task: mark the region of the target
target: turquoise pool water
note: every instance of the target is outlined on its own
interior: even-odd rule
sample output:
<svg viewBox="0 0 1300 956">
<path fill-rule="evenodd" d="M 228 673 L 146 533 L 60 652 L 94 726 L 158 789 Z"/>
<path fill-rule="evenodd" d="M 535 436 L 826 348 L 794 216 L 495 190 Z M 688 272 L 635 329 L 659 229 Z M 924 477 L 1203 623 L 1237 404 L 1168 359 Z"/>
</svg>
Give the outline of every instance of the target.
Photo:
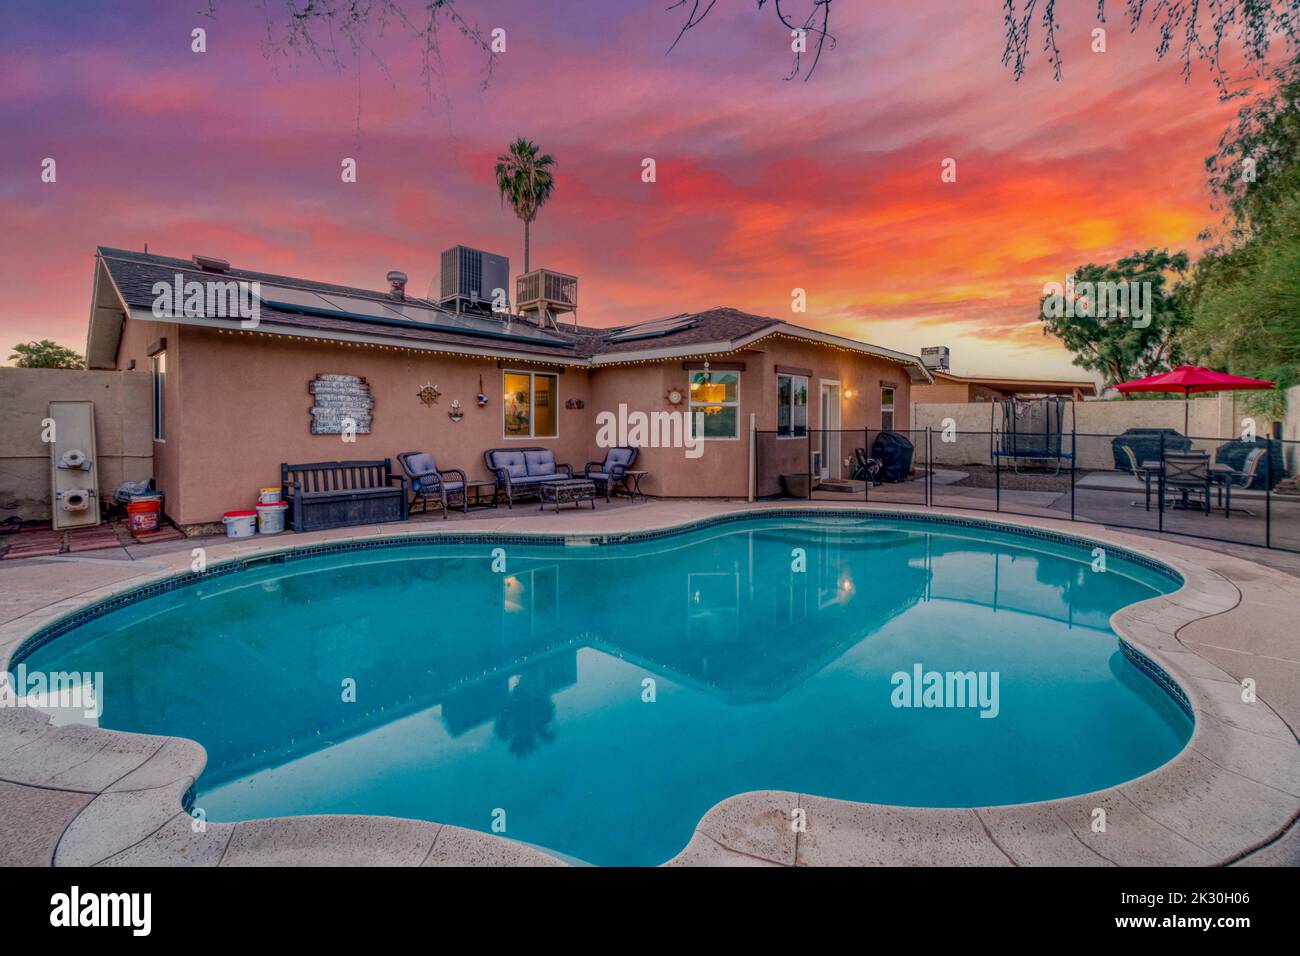
<svg viewBox="0 0 1300 956">
<path fill-rule="evenodd" d="M 1163 690 L 1124 657 L 1107 621 L 1116 609 L 1177 587 L 1169 577 L 1110 555 L 1105 573 L 1094 573 L 1090 551 L 1007 534 L 898 521 L 809 518 L 751 519 L 640 544 L 605 547 L 504 546 L 505 572 L 493 572 L 491 543 L 384 548 L 299 558 L 215 577 L 110 612 L 38 648 L 25 661 L 28 670 L 103 672 L 103 727 L 194 738 L 209 752 L 194 802 L 214 821 L 310 813 L 368 813 L 427 819 L 490 832 L 504 810 L 505 835 L 597 864 L 657 864 L 679 852 L 708 808 L 738 791 L 775 789 L 898 805 L 959 807 L 1027 802 L 1087 792 L 1136 777 L 1171 759 L 1189 739 L 1192 723 Z M 997 692 L 996 706 L 926 707 L 895 676 L 971 671 Z M 794 571 L 795 548 L 806 553 L 806 571 Z M 355 681 L 355 702 L 344 701 L 347 681 Z"/>
</svg>

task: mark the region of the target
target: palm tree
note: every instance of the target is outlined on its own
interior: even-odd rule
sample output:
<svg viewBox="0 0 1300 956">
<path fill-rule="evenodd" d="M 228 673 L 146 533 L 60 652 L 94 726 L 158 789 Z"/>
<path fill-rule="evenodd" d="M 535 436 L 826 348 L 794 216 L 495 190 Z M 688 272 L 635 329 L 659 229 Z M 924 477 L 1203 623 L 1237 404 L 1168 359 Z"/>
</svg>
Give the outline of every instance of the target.
<svg viewBox="0 0 1300 956">
<path fill-rule="evenodd" d="M 502 203 L 509 201 L 518 218 L 524 222 L 524 273 L 530 272 L 530 225 L 543 204 L 551 197 L 555 185 L 553 171 L 555 160 L 550 154 L 538 154 L 539 148 L 535 143 L 520 137 L 511 144 L 506 153 L 498 157 L 495 172 Z"/>
</svg>

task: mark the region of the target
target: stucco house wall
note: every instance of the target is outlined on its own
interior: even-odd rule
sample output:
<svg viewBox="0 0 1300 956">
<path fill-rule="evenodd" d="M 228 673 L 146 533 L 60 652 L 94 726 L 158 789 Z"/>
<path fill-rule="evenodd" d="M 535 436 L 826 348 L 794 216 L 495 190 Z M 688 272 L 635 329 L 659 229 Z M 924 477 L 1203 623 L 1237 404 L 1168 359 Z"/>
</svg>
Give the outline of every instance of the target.
<svg viewBox="0 0 1300 956">
<path fill-rule="evenodd" d="M 974 400 L 970 395 L 970 386 L 966 383 L 944 379 L 936 376 L 933 384 L 919 383 L 915 386 L 913 394 L 916 403 L 937 404 L 964 403 Z"/>
<path fill-rule="evenodd" d="M 559 461 L 581 470 L 594 435 L 586 371 L 510 362 L 510 369 L 558 372 L 558 436 L 553 438 L 504 438 L 502 412 L 504 371 L 495 361 L 374 347 L 351 347 L 304 339 L 187 328 L 179 329 L 178 362 L 169 358 L 169 377 L 177 371 L 178 401 L 168 392 L 167 435 L 183 435 L 183 443 L 163 453 L 170 467 L 160 472 L 160 484 L 166 483 L 168 516 L 181 525 L 218 521 L 225 511 L 252 506 L 260 487 L 280 484 L 280 463 L 391 458 L 399 474 L 398 452 L 429 451 L 441 468 L 461 468 L 471 480 L 489 478 L 481 453 L 488 448 L 516 445 L 553 448 Z M 353 375 L 366 379 L 374 402 L 372 430 L 346 443 L 339 435 L 311 435 L 309 382 L 321 374 Z M 425 384 L 436 385 L 442 396 L 428 407 L 416 395 Z M 459 399 L 465 417 L 457 424 L 448 415 L 452 399 Z M 480 378 L 489 405 L 477 407 Z M 564 408 L 569 398 L 584 402 L 584 409 Z"/>
<path fill-rule="evenodd" d="M 604 457 L 596 442 L 598 415 L 601 411 L 687 412 L 686 403 L 673 408 L 664 397 L 671 388 L 688 390 L 690 366 L 702 360 L 675 360 L 585 368 L 447 355 L 430 352 L 127 320 L 118 357 L 119 369 L 136 362 L 134 374 L 149 382 L 149 350 L 165 337 L 168 368 L 164 440 L 153 443 L 155 471 L 169 517 L 182 526 L 216 522 L 225 511 L 251 506 L 260 487 L 279 484 L 281 462 L 393 458 L 402 451 L 429 451 L 442 468 L 462 468 L 470 479 L 489 479 L 481 454 L 490 447 L 548 446 L 579 475 L 585 463 Z M 651 495 L 741 497 L 748 493 L 749 416 L 754 413 L 759 430 L 776 429 L 777 366 L 810 370 L 809 426 L 821 428 L 818 391 L 822 379 L 841 383 L 842 429 L 880 428 L 881 382 L 895 387 L 895 428 L 908 427 L 910 383 L 905 367 L 859 353 L 776 335 L 734 354 L 711 357 L 715 368 L 741 362 L 739 434 L 735 440 L 706 440 L 702 456 L 688 459 L 683 448 L 642 447 L 637 467 L 651 472 L 641 487 Z M 324 372 L 365 377 L 375 404 L 372 431 L 346 443 L 337 435 L 311 435 L 309 382 Z M 507 369 L 557 372 L 559 433 L 556 438 L 504 438 L 502 416 L 503 374 Z M 442 394 L 435 406 L 425 406 L 416 395 L 425 383 L 437 386 Z M 452 399 L 460 400 L 465 417 L 456 424 L 447 415 Z M 474 401 L 481 382 L 490 404 L 480 409 Z M 793 449 L 791 444 L 792 464 L 806 456 Z M 564 407 L 571 400 L 583 408 Z"/>
</svg>

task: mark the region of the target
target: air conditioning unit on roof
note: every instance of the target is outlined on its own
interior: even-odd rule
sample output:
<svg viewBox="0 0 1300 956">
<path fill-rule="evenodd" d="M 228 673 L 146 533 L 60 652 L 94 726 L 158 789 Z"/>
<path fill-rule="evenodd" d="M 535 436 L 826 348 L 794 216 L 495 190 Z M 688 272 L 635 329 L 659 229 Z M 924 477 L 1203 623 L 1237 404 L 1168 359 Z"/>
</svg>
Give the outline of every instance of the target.
<svg viewBox="0 0 1300 956">
<path fill-rule="evenodd" d="M 459 311 L 484 312 L 498 311 L 509 312 L 509 261 L 506 257 L 459 245 L 441 252 L 439 304 Z"/>
</svg>

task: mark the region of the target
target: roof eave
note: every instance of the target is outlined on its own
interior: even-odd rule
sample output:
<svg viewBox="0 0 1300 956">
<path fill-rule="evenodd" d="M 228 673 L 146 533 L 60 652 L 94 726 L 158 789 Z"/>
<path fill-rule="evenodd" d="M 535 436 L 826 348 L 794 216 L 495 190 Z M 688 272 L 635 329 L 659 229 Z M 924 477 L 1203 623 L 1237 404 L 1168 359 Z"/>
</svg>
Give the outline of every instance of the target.
<svg viewBox="0 0 1300 956">
<path fill-rule="evenodd" d="M 790 323 L 778 321 L 778 332 L 797 338 L 848 349 L 881 358 L 895 363 L 907 369 L 911 381 L 915 383 L 932 384 L 933 378 L 919 356 L 888 349 L 845 337 L 810 329 Z M 764 330 L 757 337 L 771 334 L 771 330 Z"/>
<path fill-rule="evenodd" d="M 115 369 L 117 365 L 117 356 L 120 346 L 123 323 L 131 311 L 97 248 L 96 257 L 95 277 L 92 286 L 92 298 L 85 351 L 86 368 L 91 369 Z M 100 305 L 105 293 L 109 293 L 116 306 Z M 106 311 L 113 311 L 115 307 L 117 311 L 117 316 L 100 315 Z"/>
<path fill-rule="evenodd" d="M 238 319 L 219 319 L 189 316 L 171 316 L 160 319 L 143 307 L 131 307 L 130 319 L 145 321 L 162 321 L 180 325 L 226 332 L 276 335 L 316 340 L 370 344 L 417 351 L 464 355 L 507 361 L 511 360 L 541 364 L 584 367 L 590 364 L 588 359 L 572 356 L 478 347 L 468 344 L 436 342 L 278 324 L 262 319 L 254 329 L 244 329 Z"/>
</svg>

